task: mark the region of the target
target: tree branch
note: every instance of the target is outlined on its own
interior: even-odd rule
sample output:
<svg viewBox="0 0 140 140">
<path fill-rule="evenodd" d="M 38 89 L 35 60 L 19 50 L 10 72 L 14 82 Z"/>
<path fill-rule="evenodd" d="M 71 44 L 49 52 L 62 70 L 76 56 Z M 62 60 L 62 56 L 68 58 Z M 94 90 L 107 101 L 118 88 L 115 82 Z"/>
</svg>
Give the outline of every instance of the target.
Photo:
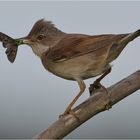
<svg viewBox="0 0 140 140">
<path fill-rule="evenodd" d="M 57 121 L 53 123 L 50 127 L 37 136 L 36 135 L 35 139 L 61 139 L 67 135 L 75 129 L 86 121 L 88 120 L 95 115 L 103 111 L 107 110 L 106 104 L 107 105 L 109 102 L 109 100 L 108 96 L 105 91 L 101 90 L 95 93 L 89 98 L 84 102 L 78 106 L 74 109 L 75 114 L 77 115 L 80 120 L 77 119 L 73 116 L 69 114 L 69 115 L 64 116 Z M 136 72 L 124 79 L 108 88 L 108 91 L 110 95 L 110 97 L 112 101 L 112 105 L 116 104 L 118 102 L 129 95 L 133 93 L 137 90 L 140 89 L 140 70 L 139 70 Z"/>
</svg>

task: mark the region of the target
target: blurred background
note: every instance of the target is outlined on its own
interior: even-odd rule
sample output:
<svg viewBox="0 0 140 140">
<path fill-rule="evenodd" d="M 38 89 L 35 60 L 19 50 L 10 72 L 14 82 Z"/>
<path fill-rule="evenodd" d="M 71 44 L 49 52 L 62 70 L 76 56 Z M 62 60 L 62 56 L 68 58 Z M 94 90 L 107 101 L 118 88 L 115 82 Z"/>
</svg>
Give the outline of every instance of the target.
<svg viewBox="0 0 140 140">
<path fill-rule="evenodd" d="M 76 95 L 79 89 L 76 82 L 68 81 L 55 76 L 48 72 L 44 69 L 39 58 L 34 55 L 30 47 L 23 45 L 19 47 L 18 54 L 15 63 L 12 64 L 8 61 L 4 52 L 5 50 L 0 43 L 0 139 L 31 138 L 45 129 L 56 120 L 57 120 L 59 115 L 64 111 L 66 107 Z M 70 33 L 76 33 L 91 34 L 91 35 L 111 33 L 112 34 L 116 34 L 132 32 L 140 28 L 140 1 L 97 1 L 68 1 L 70 2 L 62 1 L 32 1 L 28 2 L 26 1 L 16 2 L 0 1 L 0 31 L 5 33 L 14 38 L 22 37 L 27 35 L 35 22 L 42 18 L 46 18 L 46 20 L 51 20 L 60 30 Z M 139 108 L 140 104 L 140 91 L 137 92 L 126 98 L 114 106 L 111 110 L 100 113 L 82 125 L 66 137 L 67 138 L 75 139 L 82 138 L 107 138 L 105 139 L 114 138 L 140 138 L 140 112 Z M 126 47 L 118 59 L 113 62 L 113 66 L 112 73 L 107 76 L 101 83 L 107 87 L 117 82 L 140 68 L 140 38 L 137 38 Z M 88 87 L 86 91 L 76 104 L 77 105 L 89 97 Z M 96 78 L 93 78 L 86 81 L 87 88 Z"/>
</svg>

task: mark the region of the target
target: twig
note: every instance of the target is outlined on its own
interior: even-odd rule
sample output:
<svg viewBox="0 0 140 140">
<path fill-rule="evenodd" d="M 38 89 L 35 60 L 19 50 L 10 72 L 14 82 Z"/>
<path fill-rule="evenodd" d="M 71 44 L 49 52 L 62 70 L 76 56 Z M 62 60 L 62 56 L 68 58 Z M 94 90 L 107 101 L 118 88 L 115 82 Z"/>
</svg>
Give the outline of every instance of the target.
<svg viewBox="0 0 140 140">
<path fill-rule="evenodd" d="M 48 128 L 40 134 L 34 138 L 37 139 L 61 139 L 67 135 L 79 126 L 92 117 L 101 112 L 107 110 L 107 105 L 109 104 L 109 100 L 108 96 L 105 91 L 101 90 L 93 94 L 93 96 L 92 96 L 84 102 L 75 108 L 74 111 L 80 120 L 77 120 L 74 116 L 70 115 L 67 115 L 61 118 L 57 121 L 55 122 Z M 112 99 L 112 105 L 113 105 L 120 101 L 124 98 L 133 93 L 137 90 L 140 89 L 140 70 L 139 70 L 136 72 L 124 79 L 108 88 L 108 91 L 110 95 L 111 101 Z"/>
</svg>

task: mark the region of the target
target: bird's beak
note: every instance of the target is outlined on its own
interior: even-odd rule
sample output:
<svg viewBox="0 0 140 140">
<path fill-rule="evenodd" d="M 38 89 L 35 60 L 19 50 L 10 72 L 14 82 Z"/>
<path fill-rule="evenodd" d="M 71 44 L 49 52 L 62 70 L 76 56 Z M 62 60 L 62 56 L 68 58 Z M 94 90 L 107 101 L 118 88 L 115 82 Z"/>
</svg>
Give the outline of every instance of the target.
<svg viewBox="0 0 140 140">
<path fill-rule="evenodd" d="M 25 44 L 29 45 L 31 43 L 29 39 L 26 37 L 21 38 L 15 39 L 16 43 L 18 46 L 21 45 Z"/>
<path fill-rule="evenodd" d="M 30 40 L 26 39 L 21 40 L 23 41 L 23 44 L 25 44 L 29 45 L 31 43 Z"/>
</svg>

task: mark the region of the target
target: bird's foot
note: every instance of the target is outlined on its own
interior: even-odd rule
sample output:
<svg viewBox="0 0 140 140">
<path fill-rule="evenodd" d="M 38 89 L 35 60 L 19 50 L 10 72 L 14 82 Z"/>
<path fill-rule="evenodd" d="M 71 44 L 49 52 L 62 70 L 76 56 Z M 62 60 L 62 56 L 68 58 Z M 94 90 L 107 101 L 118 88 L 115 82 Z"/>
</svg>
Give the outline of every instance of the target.
<svg viewBox="0 0 140 140">
<path fill-rule="evenodd" d="M 71 115 L 79 121 L 80 120 L 78 116 L 76 115 L 74 111 L 70 109 L 71 110 L 65 110 L 65 112 L 63 114 L 59 115 L 59 118 L 63 118 L 62 117 L 67 115 L 70 114 Z"/>
<path fill-rule="evenodd" d="M 100 82 L 96 81 L 92 84 L 91 83 L 89 89 L 90 95 L 91 97 L 94 93 L 96 91 L 102 88 L 106 90 L 108 90 L 103 86 L 102 86 Z"/>
<path fill-rule="evenodd" d="M 112 104 L 111 97 L 108 91 L 100 82 L 96 81 L 92 84 L 91 84 L 89 88 L 90 96 L 92 96 L 95 92 L 96 91 L 100 89 L 103 89 L 106 93 L 108 97 L 109 101 L 105 106 L 105 110 L 110 110 L 108 109 L 112 108 Z"/>
</svg>

